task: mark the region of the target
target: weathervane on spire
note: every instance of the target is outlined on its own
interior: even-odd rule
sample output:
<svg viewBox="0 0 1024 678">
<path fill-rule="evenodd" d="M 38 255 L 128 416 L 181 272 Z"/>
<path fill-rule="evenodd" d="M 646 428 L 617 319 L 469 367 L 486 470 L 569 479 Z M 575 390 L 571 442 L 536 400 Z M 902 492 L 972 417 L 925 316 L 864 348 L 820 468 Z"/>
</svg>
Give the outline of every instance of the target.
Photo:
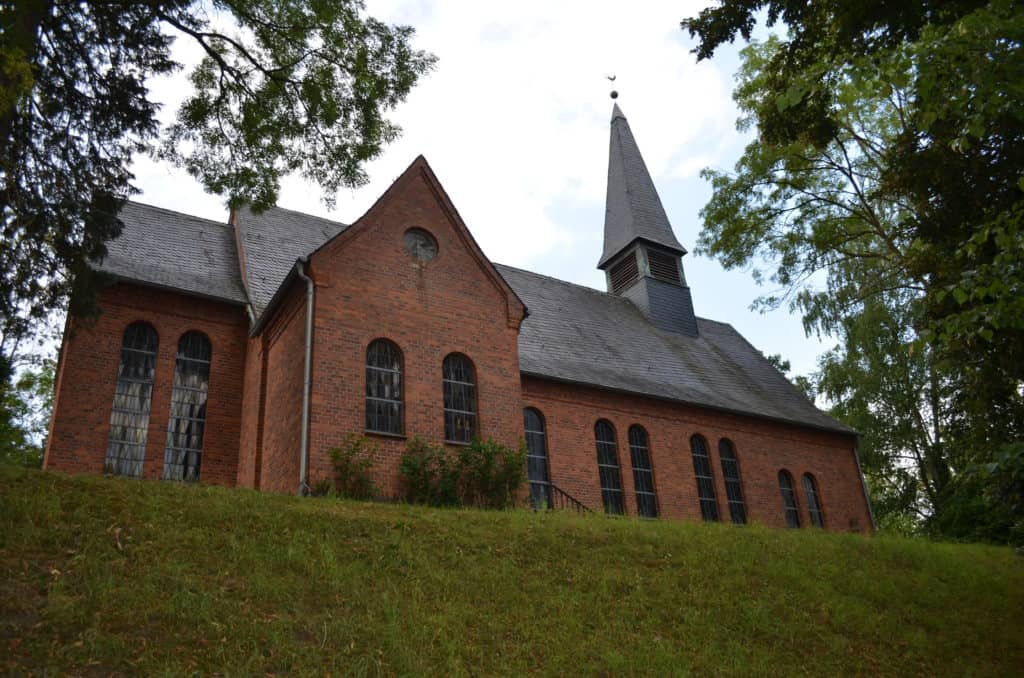
<svg viewBox="0 0 1024 678">
<path fill-rule="evenodd" d="M 613 100 L 618 98 L 618 92 L 613 89 L 610 93 L 610 96 Z M 610 82 L 614 83 L 617 76 L 613 74 L 614 75 L 607 75 L 606 77 Z"/>
</svg>

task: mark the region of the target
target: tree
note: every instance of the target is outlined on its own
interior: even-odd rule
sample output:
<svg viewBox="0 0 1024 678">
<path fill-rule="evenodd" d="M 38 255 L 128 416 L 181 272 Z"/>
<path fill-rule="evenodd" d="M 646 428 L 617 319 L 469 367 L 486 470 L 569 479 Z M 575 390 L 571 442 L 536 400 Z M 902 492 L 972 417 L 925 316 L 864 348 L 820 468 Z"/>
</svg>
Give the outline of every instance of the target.
<svg viewBox="0 0 1024 678">
<path fill-rule="evenodd" d="M 682 23 L 698 39 L 697 58 L 709 58 L 717 47 L 739 35 L 749 40 L 758 12 L 765 9 L 768 22 L 785 21 L 788 35 L 746 48 L 735 97 L 743 114 L 738 126 L 758 132 L 732 173 L 707 171 L 715 192 L 705 209 L 700 248 L 732 268 L 767 259 L 777 291 L 758 300 L 763 309 L 787 303 L 803 313 L 806 330 L 838 336 L 841 346 L 823 358 L 820 387 L 837 405 L 835 412 L 861 429 L 872 448 L 864 454 L 869 482 L 897 512 L 922 510 L 930 525 L 943 525 L 941 515 L 977 498 L 978 487 L 969 488 L 972 471 L 1024 436 L 1024 233 L 1020 230 L 1024 204 L 1024 84 L 1024 15 L 1011 2 L 865 3 L 744 0 L 724 3 Z"/>
<path fill-rule="evenodd" d="M 363 166 L 400 132 L 385 116 L 434 64 L 434 57 L 411 47 L 412 27 L 387 25 L 363 14 L 361 0 L 237 0 L 95 3 L 54 0 L 21 0 L 0 3 L 0 290 L 0 355 L 8 356 L 33 325 L 72 296 L 75 313 L 92 308 L 90 262 L 104 257 L 105 243 L 119 234 L 118 209 L 135 190 L 128 166 L 134 153 L 151 153 L 181 165 L 209 191 L 224 196 L 233 207 L 245 202 L 261 210 L 275 203 L 281 176 L 295 172 L 320 184 L 328 204 L 340 186 L 355 186 L 367 181 Z M 178 36 L 196 42 L 205 54 L 190 76 L 192 90 L 168 130 L 161 130 L 157 117 L 160 104 L 150 98 L 146 79 L 183 68 L 171 57 L 171 44 Z"/>
</svg>

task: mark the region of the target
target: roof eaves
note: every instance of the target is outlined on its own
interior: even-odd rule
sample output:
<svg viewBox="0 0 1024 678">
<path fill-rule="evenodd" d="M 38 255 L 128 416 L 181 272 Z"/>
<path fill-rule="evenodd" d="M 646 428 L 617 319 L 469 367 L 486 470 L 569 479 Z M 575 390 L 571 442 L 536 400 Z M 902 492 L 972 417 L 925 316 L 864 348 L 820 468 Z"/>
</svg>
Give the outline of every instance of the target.
<svg viewBox="0 0 1024 678">
<path fill-rule="evenodd" d="M 831 433 L 858 436 L 862 435 L 857 430 L 837 422 L 837 426 L 831 427 L 788 418 L 771 416 L 749 411 L 711 405 L 694 401 L 645 392 L 613 387 L 605 385 L 559 377 L 551 376 L 543 373 L 521 370 L 521 375 L 566 384 L 593 388 L 604 391 L 632 395 L 638 395 L 660 401 L 687 405 L 720 412 L 765 420 L 788 425 L 793 425 Z"/>
</svg>

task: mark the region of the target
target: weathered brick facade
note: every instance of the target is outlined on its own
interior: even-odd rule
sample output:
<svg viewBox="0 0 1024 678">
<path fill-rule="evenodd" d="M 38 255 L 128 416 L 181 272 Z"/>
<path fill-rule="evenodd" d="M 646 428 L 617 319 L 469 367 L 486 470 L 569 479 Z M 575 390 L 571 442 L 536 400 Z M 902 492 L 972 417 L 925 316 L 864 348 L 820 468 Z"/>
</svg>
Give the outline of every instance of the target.
<svg viewBox="0 0 1024 678">
<path fill-rule="evenodd" d="M 232 486 L 236 484 L 247 322 L 243 308 L 127 283 L 116 283 L 99 293 L 100 316 L 79 320 L 69 319 L 64 335 L 58 369 L 53 418 L 43 467 L 73 472 L 101 473 L 110 429 L 111 410 L 118 374 L 122 336 L 127 325 L 140 320 L 150 324 L 156 331 L 159 340 L 142 477 L 156 480 L 162 476 L 171 397 L 179 338 L 188 331 L 201 331 L 211 341 L 212 351 L 206 431 L 203 445 L 202 482 Z"/>
<path fill-rule="evenodd" d="M 329 452 L 350 433 L 365 433 L 366 349 L 374 339 L 387 338 L 401 349 L 404 435 L 369 435 L 381 451 L 373 467 L 377 484 L 389 498 L 399 494 L 399 460 L 407 440 L 416 435 L 438 444 L 444 441 L 442 362 L 453 351 L 469 357 L 476 371 L 479 434 L 515 446 L 523 437 L 523 407 L 535 407 L 545 419 L 550 481 L 594 510 L 603 510 L 594 436 L 595 422 L 605 418 L 614 426 L 627 515 L 638 514 L 627 432 L 636 423 L 647 430 L 659 515 L 669 518 L 701 519 L 689 439 L 697 433 L 707 439 L 720 517 L 730 519 L 717 443 L 724 437 L 735 446 L 748 520 L 775 526 L 785 525 L 777 473 L 784 468 L 794 477 L 802 523 L 808 524 L 806 497 L 799 481 L 805 472 L 816 477 L 827 528 L 871 530 L 871 519 L 856 460 L 854 435 L 598 387 L 572 384 L 521 372 L 519 336 L 527 310 L 519 296 L 482 253 L 426 163 L 419 158 L 361 219 L 306 256 L 302 269 L 314 282 L 313 337 L 309 424 L 308 485 L 332 475 Z M 93 320 L 71 320 L 64 335 L 52 428 L 44 464 L 49 469 L 95 473 L 102 472 L 124 329 L 139 319 L 152 325 L 159 338 L 143 478 L 161 478 L 178 337 L 194 329 L 209 337 L 213 350 L 200 481 L 292 493 L 299 489 L 307 290 L 306 282 L 292 274 L 261 321 L 253 325 L 244 307 L 121 281 L 101 291 L 102 315 Z M 437 258 L 424 262 L 408 256 L 402 238 L 410 226 L 426 230 L 437 240 Z"/>
</svg>

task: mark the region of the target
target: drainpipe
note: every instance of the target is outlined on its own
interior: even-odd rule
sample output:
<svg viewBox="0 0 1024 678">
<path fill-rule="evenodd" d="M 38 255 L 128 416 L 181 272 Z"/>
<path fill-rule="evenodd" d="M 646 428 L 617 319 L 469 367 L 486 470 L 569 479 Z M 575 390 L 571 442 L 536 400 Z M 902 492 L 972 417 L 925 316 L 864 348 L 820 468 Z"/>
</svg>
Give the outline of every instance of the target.
<svg viewBox="0 0 1024 678">
<path fill-rule="evenodd" d="M 308 473 L 309 427 L 310 413 L 311 369 L 311 358 L 313 331 L 314 286 L 313 280 L 305 274 L 302 260 L 296 262 L 298 276 L 306 282 L 306 317 L 304 363 L 303 398 L 302 420 L 300 450 L 300 475 L 297 495 L 302 496 L 309 494 Z"/>
<path fill-rule="evenodd" d="M 859 447 L 860 435 L 857 435 L 854 440 L 853 453 L 861 483 L 863 495 L 868 509 L 869 517 L 871 522 L 872 532 L 877 532 L 877 525 L 871 504 L 865 479 L 860 462 L 858 450 Z"/>
</svg>

